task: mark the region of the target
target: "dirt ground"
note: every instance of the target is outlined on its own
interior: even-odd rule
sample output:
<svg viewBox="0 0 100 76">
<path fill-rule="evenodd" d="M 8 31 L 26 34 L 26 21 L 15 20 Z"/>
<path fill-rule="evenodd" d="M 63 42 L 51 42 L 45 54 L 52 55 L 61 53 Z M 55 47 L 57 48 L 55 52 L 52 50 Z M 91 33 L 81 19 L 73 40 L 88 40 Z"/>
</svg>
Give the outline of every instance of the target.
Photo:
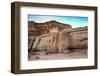
<svg viewBox="0 0 100 76">
<path fill-rule="evenodd" d="M 29 53 L 28 61 L 29 59 L 29 61 L 40 60 L 51 60 L 64 59 L 76 59 L 87 58 L 88 57 L 87 53 L 87 49 L 79 49 L 75 50 L 71 50 L 71 52 L 64 53 L 58 54 L 43 54 L 43 51 L 42 53 L 38 55 L 37 53 L 37 55 L 31 54 Z"/>
</svg>

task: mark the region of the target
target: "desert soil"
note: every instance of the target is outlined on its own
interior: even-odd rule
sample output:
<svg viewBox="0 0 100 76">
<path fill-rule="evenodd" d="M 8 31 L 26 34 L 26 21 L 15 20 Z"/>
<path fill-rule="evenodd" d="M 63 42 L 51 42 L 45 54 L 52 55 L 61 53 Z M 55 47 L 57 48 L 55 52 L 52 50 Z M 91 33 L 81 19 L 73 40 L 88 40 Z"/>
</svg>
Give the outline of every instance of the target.
<svg viewBox="0 0 100 76">
<path fill-rule="evenodd" d="M 29 61 L 40 60 L 51 60 L 64 59 L 76 59 L 87 58 L 88 56 L 86 51 L 88 51 L 86 49 L 83 49 L 79 50 L 71 50 L 74 52 L 70 52 L 59 54 L 51 54 L 43 55 L 45 54 L 35 55 L 29 54 L 29 58 L 28 59 Z"/>
</svg>

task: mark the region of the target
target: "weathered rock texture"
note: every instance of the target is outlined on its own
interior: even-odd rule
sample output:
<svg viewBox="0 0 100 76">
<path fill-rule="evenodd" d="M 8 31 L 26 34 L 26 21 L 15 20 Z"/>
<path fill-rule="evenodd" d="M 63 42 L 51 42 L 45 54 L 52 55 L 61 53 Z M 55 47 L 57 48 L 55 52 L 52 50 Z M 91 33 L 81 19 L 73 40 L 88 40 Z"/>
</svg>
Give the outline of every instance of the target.
<svg viewBox="0 0 100 76">
<path fill-rule="evenodd" d="M 78 49 L 87 48 L 88 46 L 88 28 L 86 27 L 72 28 L 71 25 L 67 24 L 60 23 L 55 21 L 53 21 L 42 23 L 36 23 L 32 21 L 29 21 L 28 24 L 28 47 L 29 51 L 35 52 L 36 51 L 42 51 L 40 52 L 45 51 L 47 53 L 51 52 L 51 53 L 53 52 L 58 53 L 62 53 L 66 51 L 67 49 L 71 50 L 69 49 Z"/>
</svg>

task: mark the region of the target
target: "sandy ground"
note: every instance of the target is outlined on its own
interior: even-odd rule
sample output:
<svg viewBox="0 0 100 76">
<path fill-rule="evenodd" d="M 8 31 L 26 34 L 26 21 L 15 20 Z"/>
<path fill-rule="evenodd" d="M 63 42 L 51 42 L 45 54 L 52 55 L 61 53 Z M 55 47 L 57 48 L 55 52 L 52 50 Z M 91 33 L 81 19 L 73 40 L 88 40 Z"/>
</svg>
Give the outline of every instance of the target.
<svg viewBox="0 0 100 76">
<path fill-rule="evenodd" d="M 74 59 L 87 58 L 88 57 L 86 51 L 88 50 L 84 49 L 82 49 L 80 50 L 75 51 L 75 49 L 73 52 L 69 52 L 60 54 L 51 54 L 43 55 L 45 54 L 35 55 L 29 54 L 29 58 L 28 59 L 29 61 L 38 60 L 51 60 L 64 59 Z"/>
</svg>

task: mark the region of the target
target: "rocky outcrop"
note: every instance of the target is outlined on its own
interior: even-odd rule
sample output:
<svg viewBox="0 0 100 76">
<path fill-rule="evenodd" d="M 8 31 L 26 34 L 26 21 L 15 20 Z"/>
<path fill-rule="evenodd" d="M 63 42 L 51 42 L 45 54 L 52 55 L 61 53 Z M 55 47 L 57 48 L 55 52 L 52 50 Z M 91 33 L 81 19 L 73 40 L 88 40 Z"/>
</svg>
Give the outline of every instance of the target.
<svg viewBox="0 0 100 76">
<path fill-rule="evenodd" d="M 78 49 L 87 48 L 88 46 L 88 28 L 86 27 L 72 28 L 71 25 L 67 24 L 60 23 L 56 21 L 52 21 L 43 23 L 38 23 L 31 21 L 29 21 L 28 24 L 29 28 L 28 26 L 29 30 L 28 28 L 28 45 L 29 51 L 34 51 L 32 52 L 39 51 L 45 51 L 46 53 L 51 52 L 61 53 L 66 51 L 67 49 L 71 50 L 69 49 Z"/>
<path fill-rule="evenodd" d="M 66 28 L 71 28 L 71 25 L 67 24 L 60 23 L 56 21 L 51 21 L 43 23 L 37 23 L 33 21 L 29 21 L 28 24 L 29 25 L 28 28 L 28 33 L 29 31 L 28 35 L 31 36 L 31 35 L 34 36 L 32 35 L 37 36 L 50 33 L 50 29 L 56 28 L 58 31 L 62 30 Z"/>
<path fill-rule="evenodd" d="M 71 49 L 77 49 L 88 48 L 88 31 L 87 27 L 83 27 L 83 28 L 72 29 L 68 34 L 68 39 L 69 37 L 68 42 L 69 40 L 68 45 L 69 43 L 68 48 Z"/>
</svg>

